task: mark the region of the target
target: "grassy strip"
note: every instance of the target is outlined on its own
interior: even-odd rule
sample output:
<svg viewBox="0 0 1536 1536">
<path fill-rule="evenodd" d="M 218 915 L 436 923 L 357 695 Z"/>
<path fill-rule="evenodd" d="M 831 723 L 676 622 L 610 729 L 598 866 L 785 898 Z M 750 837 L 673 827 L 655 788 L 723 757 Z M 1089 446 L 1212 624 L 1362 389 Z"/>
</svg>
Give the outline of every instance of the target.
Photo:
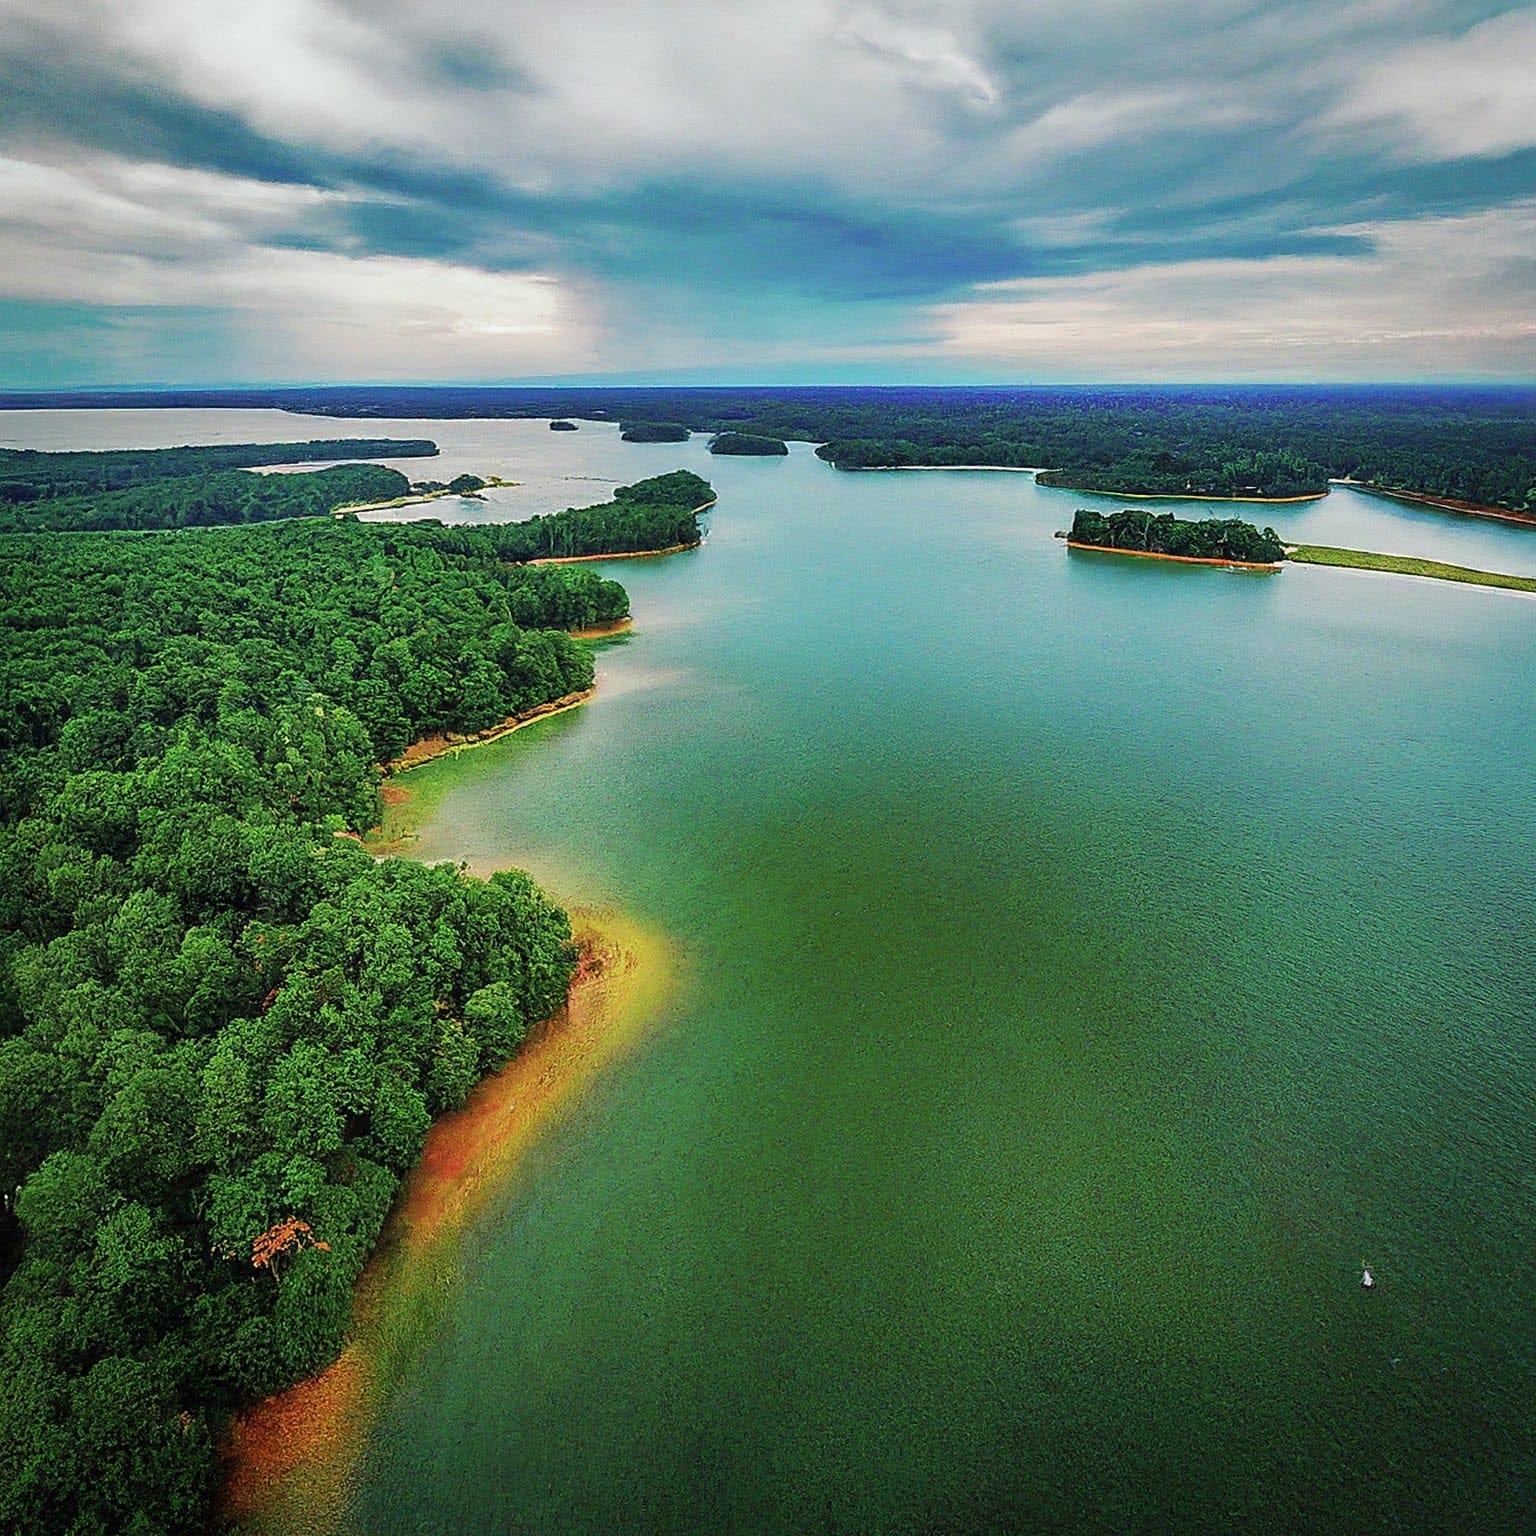
<svg viewBox="0 0 1536 1536">
<path fill-rule="evenodd" d="M 1288 558 L 1293 562 L 1359 569 L 1374 570 L 1519 591 L 1536 592 L 1536 578 L 1478 570 L 1426 559 L 1323 546 L 1299 545 L 1288 549 Z"/>
</svg>

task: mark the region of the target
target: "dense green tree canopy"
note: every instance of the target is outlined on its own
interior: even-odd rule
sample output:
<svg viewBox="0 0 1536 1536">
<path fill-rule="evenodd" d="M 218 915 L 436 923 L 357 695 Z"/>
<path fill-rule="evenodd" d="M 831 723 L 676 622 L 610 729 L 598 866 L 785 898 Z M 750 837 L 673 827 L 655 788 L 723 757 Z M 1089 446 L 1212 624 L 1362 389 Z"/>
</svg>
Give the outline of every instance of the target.
<svg viewBox="0 0 1536 1536">
<path fill-rule="evenodd" d="M 305 463 L 433 456 L 439 451 L 435 443 L 425 439 L 368 439 L 349 438 L 290 443 L 223 444 L 154 449 L 52 452 L 29 449 L 0 449 L 0 502 L 25 502 L 119 490 L 166 479 L 207 475 L 224 470 Z"/>
<path fill-rule="evenodd" d="M 789 449 L 783 439 L 764 435 L 733 431 L 726 431 L 715 434 L 709 445 L 710 454 L 732 456 L 778 456 L 787 455 Z"/>
<path fill-rule="evenodd" d="M 1285 559 L 1284 546 L 1272 528 L 1258 529 L 1252 524 L 1238 519 L 1181 520 L 1168 513 L 1159 514 L 1143 509 L 1131 509 L 1105 514 L 1087 509 L 1077 510 L 1069 536 L 1071 542 L 1105 548 L 1197 558 L 1274 564 Z"/>
<path fill-rule="evenodd" d="M 263 522 L 323 515 L 344 507 L 390 500 L 407 495 L 410 483 L 399 471 L 380 465 L 349 464 L 311 472 L 259 474 L 237 469 L 154 481 L 126 489 L 43 500 L 0 509 L 0 528 L 26 532 L 89 530 L 150 530 Z"/>
<path fill-rule="evenodd" d="M 627 613 L 624 589 L 584 568 L 511 565 L 497 543 L 503 531 L 321 519 L 272 526 L 143 534 L 39 534 L 0 536 L 0 599 L 9 638 L 0 667 L 0 1532 L 188 1534 L 204 1528 L 214 1446 L 230 1409 L 311 1373 L 336 1354 L 356 1278 L 434 1115 L 454 1106 L 563 999 L 574 962 L 567 919 L 520 873 L 470 880 L 453 868 L 373 858 L 347 836 L 376 820 L 381 762 L 430 730 L 474 730 L 591 684 L 591 653 L 563 630 Z M 621 506 L 648 516 L 697 488 L 689 481 L 627 488 Z"/>
<path fill-rule="evenodd" d="M 641 443 L 671 443 L 688 441 L 690 429 L 680 422 L 660 422 L 626 421 L 621 424 L 621 439 L 628 442 Z"/>
</svg>

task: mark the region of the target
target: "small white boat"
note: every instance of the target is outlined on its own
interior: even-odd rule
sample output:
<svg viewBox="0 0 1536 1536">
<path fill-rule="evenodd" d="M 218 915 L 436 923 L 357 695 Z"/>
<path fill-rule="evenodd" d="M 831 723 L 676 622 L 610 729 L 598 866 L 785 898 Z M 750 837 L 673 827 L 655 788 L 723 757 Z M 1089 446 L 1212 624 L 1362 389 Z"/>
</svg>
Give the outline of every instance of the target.
<svg viewBox="0 0 1536 1536">
<path fill-rule="evenodd" d="M 1362 1271 L 1361 1284 L 1362 1288 L 1369 1290 L 1375 1287 L 1375 1281 L 1368 1267 L 1362 1266 Z"/>
</svg>

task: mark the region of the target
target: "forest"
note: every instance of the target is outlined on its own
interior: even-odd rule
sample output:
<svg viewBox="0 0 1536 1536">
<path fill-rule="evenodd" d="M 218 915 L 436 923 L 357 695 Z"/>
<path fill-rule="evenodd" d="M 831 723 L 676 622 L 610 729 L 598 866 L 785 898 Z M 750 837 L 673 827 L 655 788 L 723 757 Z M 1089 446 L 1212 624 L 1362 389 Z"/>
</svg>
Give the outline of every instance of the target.
<svg viewBox="0 0 1536 1536">
<path fill-rule="evenodd" d="M 787 455 L 789 449 L 783 439 L 771 436 L 733 431 L 725 431 L 716 434 L 709 443 L 708 451 L 715 455 L 738 456 L 778 456 Z"/>
<path fill-rule="evenodd" d="M 672 433 L 732 431 L 819 443 L 822 458 L 846 468 L 901 464 L 973 464 L 1046 469 L 1055 485 L 1133 493 L 1283 496 L 1319 493 L 1329 478 L 1351 478 L 1378 486 L 1518 511 L 1536 509 L 1536 388 L 1451 386 L 1275 386 L 614 388 L 594 387 L 348 387 L 0 396 L 0 407 L 171 406 L 273 407 L 343 418 L 563 417 L 623 422 L 627 436 L 643 423 L 671 423 Z"/>
<path fill-rule="evenodd" d="M 207 475 L 226 470 L 293 464 L 435 456 L 438 445 L 426 439 L 366 439 L 354 438 L 288 443 L 226 444 L 150 449 L 57 452 L 26 449 L 0 449 L 0 502 L 27 502 L 113 491 L 171 478 Z"/>
<path fill-rule="evenodd" d="M 689 427 L 677 422 L 626 422 L 621 423 L 620 434 L 621 440 L 634 443 L 674 443 L 687 441 L 690 435 Z"/>
<path fill-rule="evenodd" d="M 1073 543 L 1100 548 L 1194 558 L 1277 564 L 1285 559 L 1284 545 L 1271 527 L 1260 530 L 1252 524 L 1238 519 L 1181 520 L 1170 513 L 1157 514 L 1140 508 L 1104 514 L 1087 509 L 1077 509 L 1068 538 Z"/>
<path fill-rule="evenodd" d="M 454 1106 L 563 1000 L 575 960 L 567 918 L 519 873 L 472 880 L 451 867 L 374 859 L 350 836 L 377 823 L 382 763 L 431 731 L 474 731 L 592 684 L 591 651 L 563 631 L 628 613 L 624 588 L 582 567 L 512 565 L 501 547 L 510 531 L 322 519 L 203 531 L 0 535 L 0 596 L 9 640 L 0 661 L 0 1499 L 0 1531 L 79 1536 L 203 1531 L 218 1444 L 231 1411 L 316 1371 L 337 1353 L 355 1281 L 434 1116 Z M 615 504 L 640 521 L 709 486 L 693 476 L 623 487 Z"/>
<path fill-rule="evenodd" d="M 411 486 L 404 474 L 382 465 L 348 463 L 312 472 L 265 474 L 231 470 L 153 481 L 126 489 L 54 498 L 0 508 L 0 532 L 159 530 L 263 522 L 321 516 L 350 505 L 391 500 L 407 495 Z"/>
<path fill-rule="evenodd" d="M 610 502 L 585 508 L 574 508 L 516 523 L 450 530 L 486 541 L 500 559 L 515 561 L 662 550 L 698 544 L 701 537 L 697 513 L 714 500 L 714 491 L 707 481 L 689 471 L 680 470 L 616 489 Z"/>
</svg>

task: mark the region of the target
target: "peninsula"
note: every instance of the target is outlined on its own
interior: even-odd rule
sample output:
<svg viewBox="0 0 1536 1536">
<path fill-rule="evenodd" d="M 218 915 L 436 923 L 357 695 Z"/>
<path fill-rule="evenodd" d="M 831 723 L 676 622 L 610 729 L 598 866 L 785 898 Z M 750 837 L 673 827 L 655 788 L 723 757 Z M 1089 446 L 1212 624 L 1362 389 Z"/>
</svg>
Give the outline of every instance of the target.
<svg viewBox="0 0 1536 1536">
<path fill-rule="evenodd" d="M 311 517 L 200 534 L 42 531 L 0 536 L 0 603 L 10 640 L 0 704 L 0 838 L 7 876 L 0 893 L 0 958 L 24 981 L 9 997 L 16 1028 L 0 1044 L 0 1370 L 8 1384 L 0 1524 L 20 1530 L 200 1529 L 215 1480 L 215 1454 L 234 1412 L 328 1366 L 343 1343 L 356 1283 L 435 1119 L 455 1110 L 564 1004 L 579 961 L 569 918 L 524 875 L 373 858 L 354 838 L 380 822 L 382 769 L 579 704 L 593 686 L 592 650 L 567 632 L 615 625 L 630 612 L 625 589 L 590 570 L 527 563 L 546 547 L 627 548 L 698 526 L 694 508 L 714 495 L 706 481 L 685 472 L 619 488 L 612 503 L 499 529 Z M 105 494 L 122 496 L 210 478 L 190 474 Z"/>
</svg>

